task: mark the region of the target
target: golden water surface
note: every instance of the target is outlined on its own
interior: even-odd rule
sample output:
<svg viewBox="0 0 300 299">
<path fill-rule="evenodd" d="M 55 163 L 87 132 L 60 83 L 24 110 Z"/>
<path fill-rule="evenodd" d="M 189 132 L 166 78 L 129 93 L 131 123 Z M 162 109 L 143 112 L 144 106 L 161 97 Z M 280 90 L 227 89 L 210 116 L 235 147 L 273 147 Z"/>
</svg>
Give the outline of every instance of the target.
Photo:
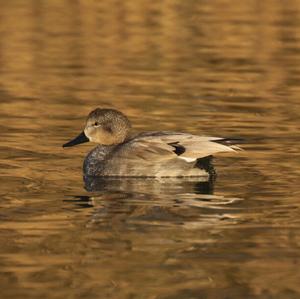
<svg viewBox="0 0 300 299">
<path fill-rule="evenodd" d="M 0 196 L 0 298 L 41 298 L 83 298 L 173 299 L 212 298 L 300 298 L 300 200 L 299 196 L 300 90 L 300 2 L 296 0 L 277 1 L 199 0 L 110 1 L 24 0 L 0 0 Z M 64 149 L 60 146 L 81 131 L 87 112 L 96 107 L 114 107 L 129 115 L 135 130 L 175 130 L 208 135 L 243 137 L 247 139 L 243 152 L 233 155 L 218 156 L 215 161 L 218 176 L 214 186 L 192 180 L 125 180 L 97 181 L 85 186 L 82 179 L 82 160 L 93 144 Z"/>
</svg>

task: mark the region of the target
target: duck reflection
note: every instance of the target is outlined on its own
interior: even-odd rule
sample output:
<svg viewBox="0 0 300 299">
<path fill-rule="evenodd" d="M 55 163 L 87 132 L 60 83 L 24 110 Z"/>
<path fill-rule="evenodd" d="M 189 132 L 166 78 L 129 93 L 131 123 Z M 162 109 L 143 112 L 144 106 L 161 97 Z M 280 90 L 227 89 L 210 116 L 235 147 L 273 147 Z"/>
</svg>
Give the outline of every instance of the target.
<svg viewBox="0 0 300 299">
<path fill-rule="evenodd" d="M 227 206 L 238 200 L 237 198 L 227 198 L 213 194 L 215 180 L 203 181 L 195 178 L 185 179 L 150 179 L 106 178 L 84 177 L 85 188 L 91 195 L 76 196 L 75 203 L 82 208 L 93 208 L 92 216 L 89 221 L 89 225 L 112 226 L 117 230 L 132 227 L 132 226 L 147 229 L 154 225 L 160 225 L 167 226 L 180 224 L 188 228 L 203 227 L 211 224 L 217 221 L 222 221 L 233 218 L 228 215 L 228 208 Z"/>
<path fill-rule="evenodd" d="M 199 177 L 195 178 L 191 177 L 191 178 L 144 178 L 108 178 L 98 177 L 84 176 L 85 189 L 90 192 L 107 191 L 114 191 L 136 193 L 143 193 L 151 195 L 160 194 L 178 194 L 178 192 L 201 194 L 212 194 L 213 192 L 215 181 L 215 177 L 213 177 L 207 181 L 207 177 L 203 178 Z"/>
</svg>

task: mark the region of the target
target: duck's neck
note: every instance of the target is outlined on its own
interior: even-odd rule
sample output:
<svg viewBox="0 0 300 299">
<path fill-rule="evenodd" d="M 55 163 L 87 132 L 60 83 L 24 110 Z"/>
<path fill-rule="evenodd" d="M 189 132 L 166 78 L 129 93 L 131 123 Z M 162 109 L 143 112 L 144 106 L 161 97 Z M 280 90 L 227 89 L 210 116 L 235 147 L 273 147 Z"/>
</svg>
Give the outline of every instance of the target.
<svg viewBox="0 0 300 299">
<path fill-rule="evenodd" d="M 89 153 L 94 153 L 94 155 L 96 155 L 98 160 L 104 160 L 107 156 L 108 155 L 118 146 L 118 144 L 115 144 L 111 145 L 98 145 Z"/>
</svg>

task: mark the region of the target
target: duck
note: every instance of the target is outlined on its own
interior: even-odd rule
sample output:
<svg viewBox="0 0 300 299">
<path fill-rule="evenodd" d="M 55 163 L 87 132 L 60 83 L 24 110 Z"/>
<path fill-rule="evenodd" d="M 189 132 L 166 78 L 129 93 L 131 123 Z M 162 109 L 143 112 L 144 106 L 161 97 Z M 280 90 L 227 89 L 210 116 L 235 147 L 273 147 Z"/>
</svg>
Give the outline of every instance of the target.
<svg viewBox="0 0 300 299">
<path fill-rule="evenodd" d="M 83 163 L 83 172 L 85 176 L 98 177 L 150 177 L 154 178 L 163 177 L 204 177 L 208 178 L 216 174 L 212 162 L 213 155 L 223 152 L 235 152 L 242 149 L 237 144 L 242 140 L 239 138 L 232 138 L 201 136 L 188 133 L 169 131 L 151 131 L 131 134 L 131 124 L 126 115 L 116 109 L 102 108 L 97 108 L 89 113 L 85 125 L 84 130 L 76 137 L 63 145 L 64 148 L 70 147 L 87 142 L 92 142 L 98 144 L 86 156 Z"/>
</svg>

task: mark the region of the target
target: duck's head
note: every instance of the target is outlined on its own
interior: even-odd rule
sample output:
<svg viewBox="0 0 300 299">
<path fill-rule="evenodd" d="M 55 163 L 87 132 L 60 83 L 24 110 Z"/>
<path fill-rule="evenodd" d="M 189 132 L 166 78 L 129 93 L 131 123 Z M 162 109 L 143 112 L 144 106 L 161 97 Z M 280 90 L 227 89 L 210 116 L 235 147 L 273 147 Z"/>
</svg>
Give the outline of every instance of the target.
<svg viewBox="0 0 300 299">
<path fill-rule="evenodd" d="M 122 113 L 116 110 L 112 109 L 103 109 L 97 108 L 90 113 L 87 118 L 85 127 L 83 132 L 79 134 L 76 138 L 64 144 L 63 147 L 68 147 L 72 146 L 89 141 L 97 143 L 103 145 L 111 145 L 123 143 L 129 133 L 131 126 L 129 121 L 127 117 Z"/>
</svg>

